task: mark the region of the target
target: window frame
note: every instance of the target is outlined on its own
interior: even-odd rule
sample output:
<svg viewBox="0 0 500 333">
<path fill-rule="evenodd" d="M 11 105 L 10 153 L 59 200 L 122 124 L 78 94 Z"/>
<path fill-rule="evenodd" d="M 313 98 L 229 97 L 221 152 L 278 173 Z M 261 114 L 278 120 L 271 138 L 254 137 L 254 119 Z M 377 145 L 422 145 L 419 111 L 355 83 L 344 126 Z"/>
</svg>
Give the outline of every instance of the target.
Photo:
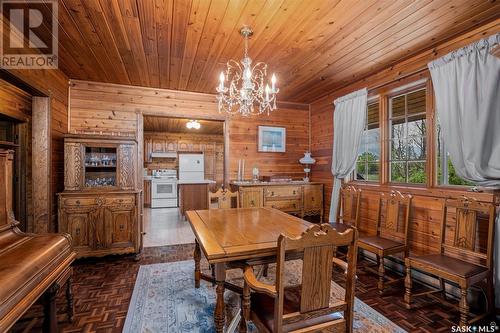
<svg viewBox="0 0 500 333">
<path fill-rule="evenodd" d="M 386 180 L 387 184 L 399 186 L 418 187 L 423 187 L 429 185 L 429 178 L 431 178 L 429 163 L 429 125 L 428 102 L 429 94 L 426 82 L 417 81 L 407 85 L 394 89 L 384 97 L 387 99 L 387 109 L 385 121 L 387 127 L 386 132 L 386 144 L 387 154 L 385 162 L 387 164 L 386 173 L 387 171 Z M 425 138 L 426 156 L 424 166 L 426 177 L 426 181 L 423 183 L 415 183 L 391 181 L 391 161 L 392 163 L 391 155 L 392 143 L 393 139 L 391 136 L 391 121 L 393 120 L 392 113 L 391 99 L 410 94 L 421 90 L 425 90 L 425 116 L 424 120 L 426 128 Z M 408 122 L 407 106 L 405 105 L 404 123 L 407 124 Z M 404 161 L 406 168 L 406 177 L 408 180 L 408 157 Z M 405 140 L 408 140 L 408 135 L 406 133 Z M 407 141 L 404 146 L 407 148 Z"/>
<path fill-rule="evenodd" d="M 420 190 L 431 189 L 469 190 L 473 186 L 461 185 L 439 184 L 438 171 L 438 154 L 439 150 L 437 136 L 437 121 L 435 114 L 434 91 L 429 72 L 421 75 L 411 77 L 402 81 L 380 86 L 370 91 L 367 105 L 377 99 L 379 103 L 380 147 L 379 176 L 379 181 L 359 180 L 355 179 L 356 166 L 350 177 L 349 182 L 363 186 L 374 187 L 382 187 L 397 188 L 401 190 L 408 189 L 416 189 Z M 421 89 L 426 89 L 426 110 L 425 115 L 426 133 L 425 137 L 426 141 L 426 161 L 425 166 L 426 178 L 426 182 L 421 184 L 394 182 L 390 182 L 390 98 L 420 90 Z"/>
</svg>

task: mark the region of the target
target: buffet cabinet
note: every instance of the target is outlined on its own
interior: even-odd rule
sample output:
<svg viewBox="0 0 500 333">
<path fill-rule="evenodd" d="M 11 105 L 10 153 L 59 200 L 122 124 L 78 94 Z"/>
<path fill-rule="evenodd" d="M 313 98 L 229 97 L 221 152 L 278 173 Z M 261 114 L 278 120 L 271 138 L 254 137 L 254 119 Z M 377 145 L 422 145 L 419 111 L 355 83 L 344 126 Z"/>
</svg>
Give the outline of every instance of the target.
<svg viewBox="0 0 500 333">
<path fill-rule="evenodd" d="M 298 215 L 302 217 L 315 215 L 319 215 L 322 222 L 323 214 L 323 184 L 318 183 L 300 182 L 293 182 L 293 184 L 281 183 L 276 184 L 268 183 L 251 183 L 247 185 L 243 185 L 239 183 L 233 183 L 232 186 L 239 191 L 240 199 L 240 205 L 242 208 L 263 207 L 275 208 L 288 213 Z"/>
<path fill-rule="evenodd" d="M 100 256 L 111 254 L 134 253 L 139 252 L 139 224 L 137 205 L 139 198 L 139 192 L 118 192 L 114 193 L 60 193 L 59 198 L 59 232 L 69 233 L 72 237 L 74 249 L 79 257 Z"/>
<path fill-rule="evenodd" d="M 78 257 L 101 256 L 110 254 L 139 253 L 142 247 L 140 211 L 141 199 L 141 193 L 137 187 L 137 143 L 130 139 L 110 137 L 80 136 L 67 136 L 65 140 L 65 165 L 64 178 L 65 190 L 58 194 L 58 226 L 59 232 L 67 232 L 72 236 L 73 244 Z"/>
</svg>

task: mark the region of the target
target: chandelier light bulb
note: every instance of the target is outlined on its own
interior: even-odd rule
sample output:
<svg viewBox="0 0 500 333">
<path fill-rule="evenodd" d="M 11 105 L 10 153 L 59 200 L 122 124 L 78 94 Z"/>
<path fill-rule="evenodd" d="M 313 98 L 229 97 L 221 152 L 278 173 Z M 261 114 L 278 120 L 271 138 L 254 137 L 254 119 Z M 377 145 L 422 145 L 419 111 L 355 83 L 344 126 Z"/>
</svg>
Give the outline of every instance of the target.
<svg viewBox="0 0 500 333">
<path fill-rule="evenodd" d="M 273 74 L 271 78 L 271 80 L 272 88 L 271 86 L 273 93 L 275 90 L 275 86 L 277 79 L 274 73 Z"/>
<path fill-rule="evenodd" d="M 266 96 L 266 100 L 269 101 L 269 96 L 270 88 L 268 84 L 266 84 L 265 89 Z"/>
</svg>

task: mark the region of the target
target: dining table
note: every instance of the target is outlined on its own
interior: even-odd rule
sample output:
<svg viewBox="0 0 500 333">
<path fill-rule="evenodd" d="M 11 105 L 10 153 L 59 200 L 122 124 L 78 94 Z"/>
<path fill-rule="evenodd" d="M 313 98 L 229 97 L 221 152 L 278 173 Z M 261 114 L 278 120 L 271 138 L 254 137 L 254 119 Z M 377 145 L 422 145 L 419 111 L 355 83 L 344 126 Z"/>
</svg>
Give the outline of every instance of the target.
<svg viewBox="0 0 500 333">
<path fill-rule="evenodd" d="M 231 267 L 237 267 L 239 263 L 244 263 L 250 261 L 256 262 L 260 259 L 271 258 L 276 255 L 278 237 L 283 234 L 289 237 L 298 237 L 312 224 L 304 220 L 273 208 L 262 207 L 264 208 L 237 208 L 187 211 L 186 216 L 195 235 L 194 261 L 195 265 L 194 275 L 196 288 L 200 288 L 200 280 L 206 280 L 216 284 L 216 304 L 214 314 L 215 330 L 219 333 L 223 332 L 225 323 L 225 314 L 224 293 L 226 288 L 232 288 L 226 281 L 226 268 Z M 211 276 L 202 273 L 200 268 L 201 251 L 214 270 Z"/>
</svg>

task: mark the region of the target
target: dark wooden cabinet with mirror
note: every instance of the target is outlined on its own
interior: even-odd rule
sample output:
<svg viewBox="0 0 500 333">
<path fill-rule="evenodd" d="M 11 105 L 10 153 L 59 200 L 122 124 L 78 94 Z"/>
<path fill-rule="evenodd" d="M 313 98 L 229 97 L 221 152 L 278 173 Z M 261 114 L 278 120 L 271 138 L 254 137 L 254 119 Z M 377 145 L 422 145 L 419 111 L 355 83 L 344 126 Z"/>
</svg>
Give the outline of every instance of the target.
<svg viewBox="0 0 500 333">
<path fill-rule="evenodd" d="M 79 257 L 94 256 L 101 256 L 110 254 L 139 253 L 141 248 L 140 195 L 137 184 L 137 142 L 128 138 L 85 136 L 67 136 L 65 140 L 65 191 L 59 194 L 59 231 L 67 232 L 72 235 L 75 249 Z"/>
</svg>

